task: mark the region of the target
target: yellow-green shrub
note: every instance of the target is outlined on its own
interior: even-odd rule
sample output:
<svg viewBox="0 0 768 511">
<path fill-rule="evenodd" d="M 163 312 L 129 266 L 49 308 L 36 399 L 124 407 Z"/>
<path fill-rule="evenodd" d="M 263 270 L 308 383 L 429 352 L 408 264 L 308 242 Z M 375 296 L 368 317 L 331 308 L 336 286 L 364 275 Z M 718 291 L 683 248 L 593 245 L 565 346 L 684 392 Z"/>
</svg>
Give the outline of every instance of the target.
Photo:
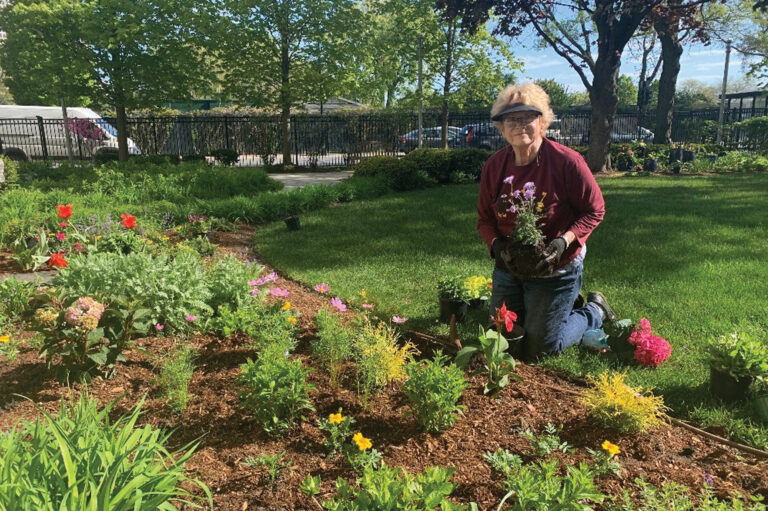
<svg viewBox="0 0 768 511">
<path fill-rule="evenodd" d="M 661 396 L 654 396 L 638 387 L 633 387 L 625 383 L 626 373 L 606 372 L 595 378 L 590 378 L 593 387 L 585 391 L 582 396 L 582 401 L 586 408 L 589 415 L 606 427 L 627 433 L 640 433 L 649 431 L 658 427 L 662 424 L 666 409 Z"/>
</svg>

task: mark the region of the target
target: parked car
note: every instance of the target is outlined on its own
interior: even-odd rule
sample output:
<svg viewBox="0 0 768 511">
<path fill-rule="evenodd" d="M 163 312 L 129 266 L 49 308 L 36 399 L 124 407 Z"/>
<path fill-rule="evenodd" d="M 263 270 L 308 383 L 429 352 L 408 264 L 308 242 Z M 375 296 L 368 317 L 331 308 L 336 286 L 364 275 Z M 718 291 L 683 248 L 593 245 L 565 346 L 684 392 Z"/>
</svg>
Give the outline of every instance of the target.
<svg viewBox="0 0 768 511">
<path fill-rule="evenodd" d="M 643 127 L 638 126 L 635 130 L 627 131 L 617 130 L 615 127 L 610 134 L 610 140 L 614 143 L 627 143 L 637 141 L 652 142 L 654 138 L 654 133 Z M 580 145 L 589 145 L 589 131 L 581 137 Z"/>
<path fill-rule="evenodd" d="M 467 125 L 461 128 L 460 134 L 456 142 L 456 147 L 465 147 L 463 148 L 473 147 L 491 150 L 497 150 L 503 147 L 507 144 L 495 126 L 490 122 L 484 123 L 476 123 Z"/>
<path fill-rule="evenodd" d="M 437 148 L 441 147 L 442 126 L 435 126 L 437 127 L 425 128 L 422 129 L 422 146 Z M 406 153 L 418 147 L 418 130 L 413 130 L 397 138 L 397 150 Z M 454 126 L 448 126 L 448 133 L 447 138 L 449 147 L 454 147 L 457 139 L 462 129 Z"/>
<path fill-rule="evenodd" d="M 5 155 L 12 159 L 23 160 L 42 157 L 63 158 L 67 156 L 66 141 L 62 111 L 60 107 L 34 106 L 0 105 L 0 145 Z M 68 108 L 69 129 L 74 150 L 88 156 L 104 151 L 116 151 L 118 146 L 116 129 L 90 108 Z M 128 139 L 128 154 L 140 154 L 141 152 L 132 140 Z"/>
</svg>

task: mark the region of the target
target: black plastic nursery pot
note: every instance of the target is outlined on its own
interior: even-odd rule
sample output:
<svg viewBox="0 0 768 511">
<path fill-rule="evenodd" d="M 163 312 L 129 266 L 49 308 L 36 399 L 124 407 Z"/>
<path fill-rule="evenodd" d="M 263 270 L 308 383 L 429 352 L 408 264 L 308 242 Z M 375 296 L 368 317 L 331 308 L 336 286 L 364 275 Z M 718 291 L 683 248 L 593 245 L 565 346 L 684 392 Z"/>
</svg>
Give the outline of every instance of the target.
<svg viewBox="0 0 768 511">
<path fill-rule="evenodd" d="M 762 394 L 754 398 L 753 403 L 753 407 L 758 418 L 764 423 L 768 424 L 768 394 Z"/>
<path fill-rule="evenodd" d="M 695 160 L 696 159 L 696 155 L 695 151 L 693 151 L 683 150 L 682 155 L 682 161 L 685 162 L 691 162 Z"/>
<path fill-rule="evenodd" d="M 748 393 L 752 378 L 748 376 L 737 378 L 733 377 L 729 373 L 721 371 L 713 367 L 710 367 L 710 393 L 725 402 L 734 402 L 745 399 Z"/>
<path fill-rule="evenodd" d="M 293 215 L 284 219 L 284 221 L 288 229 L 293 231 L 301 229 L 300 228 L 300 220 L 298 215 Z"/>
<path fill-rule="evenodd" d="M 669 152 L 669 162 L 671 163 L 682 160 L 683 156 L 683 150 L 681 149 L 670 149 Z"/>
<path fill-rule="evenodd" d="M 473 299 L 469 301 L 469 308 L 472 309 L 480 309 L 488 306 L 488 301 L 484 299 L 480 298 L 476 298 L 478 299 Z"/>
<path fill-rule="evenodd" d="M 644 170 L 646 171 L 653 172 L 658 170 L 658 162 L 656 159 L 650 158 L 646 158 L 644 162 Z"/>
<path fill-rule="evenodd" d="M 469 305 L 466 301 L 457 301 L 440 299 L 439 304 L 440 311 L 439 316 L 440 321 L 449 325 L 452 315 L 456 315 L 456 323 L 463 321 L 466 317 Z"/>
</svg>

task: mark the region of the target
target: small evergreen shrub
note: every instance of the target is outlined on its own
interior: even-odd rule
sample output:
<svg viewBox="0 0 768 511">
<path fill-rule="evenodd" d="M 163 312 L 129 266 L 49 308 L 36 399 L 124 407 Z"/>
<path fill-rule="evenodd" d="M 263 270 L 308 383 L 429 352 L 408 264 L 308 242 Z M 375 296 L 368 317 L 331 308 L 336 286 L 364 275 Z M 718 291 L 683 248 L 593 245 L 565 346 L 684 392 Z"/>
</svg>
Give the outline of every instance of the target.
<svg viewBox="0 0 768 511">
<path fill-rule="evenodd" d="M 229 149 L 222 148 L 210 151 L 209 155 L 215 158 L 220 164 L 227 166 L 231 166 L 235 164 L 239 159 L 239 155 L 236 151 Z"/>
<path fill-rule="evenodd" d="M 376 177 L 383 176 L 390 187 L 395 190 L 400 191 L 415 189 L 424 188 L 434 183 L 433 179 L 429 177 L 427 173 L 419 168 L 411 161 L 389 156 L 375 156 L 370 158 L 366 158 L 360 161 L 355 167 L 354 175 L 360 177 Z"/>
<path fill-rule="evenodd" d="M 592 387 L 584 391 L 581 399 L 586 408 L 589 415 L 604 426 L 625 433 L 643 433 L 660 427 L 664 422 L 666 408 L 661 397 L 643 393 L 642 389 L 630 386 L 625 382 L 626 374 L 606 372 L 591 380 Z"/>
<path fill-rule="evenodd" d="M 440 183 L 447 183 L 452 169 L 452 154 L 453 150 L 447 150 L 432 148 L 422 148 L 409 152 L 402 160 L 412 163 L 418 170 L 425 172 L 431 178 Z"/>
</svg>

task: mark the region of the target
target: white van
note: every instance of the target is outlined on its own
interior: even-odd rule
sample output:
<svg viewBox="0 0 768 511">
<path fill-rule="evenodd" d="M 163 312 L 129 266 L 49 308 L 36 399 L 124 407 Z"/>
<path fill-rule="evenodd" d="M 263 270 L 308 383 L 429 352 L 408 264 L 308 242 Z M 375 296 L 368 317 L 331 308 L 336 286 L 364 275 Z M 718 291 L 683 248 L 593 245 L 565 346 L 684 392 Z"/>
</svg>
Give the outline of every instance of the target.
<svg viewBox="0 0 768 511">
<path fill-rule="evenodd" d="M 68 156 L 62 111 L 60 107 L 0 105 L 0 145 L 4 154 L 11 159 L 23 160 L 44 158 L 61 159 Z M 67 109 L 70 132 L 75 158 L 89 158 L 98 152 L 107 151 L 111 152 L 118 151 L 117 130 L 90 108 L 73 107 Z M 142 154 L 132 140 L 128 139 L 128 154 Z M 42 118 L 42 134 L 38 117 Z M 43 145 L 43 134 L 45 141 Z"/>
</svg>

